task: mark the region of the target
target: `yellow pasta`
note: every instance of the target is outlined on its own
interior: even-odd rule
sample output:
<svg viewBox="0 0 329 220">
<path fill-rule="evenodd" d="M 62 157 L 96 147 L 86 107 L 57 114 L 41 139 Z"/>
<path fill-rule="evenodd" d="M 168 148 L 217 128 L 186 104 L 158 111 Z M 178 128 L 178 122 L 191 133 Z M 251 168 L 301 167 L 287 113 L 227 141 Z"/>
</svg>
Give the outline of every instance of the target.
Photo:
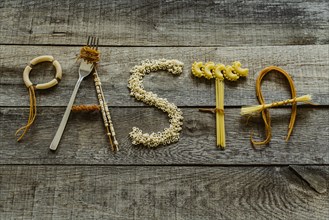
<svg viewBox="0 0 329 220">
<path fill-rule="evenodd" d="M 225 78 L 231 81 L 235 81 L 239 79 L 239 75 L 237 75 L 234 71 L 233 67 L 228 65 L 225 70 L 224 73 Z"/>
<path fill-rule="evenodd" d="M 20 141 L 24 136 L 29 129 L 31 127 L 35 120 L 37 112 L 36 99 L 35 90 L 42 90 L 50 88 L 58 84 L 62 77 L 62 69 L 60 63 L 51 56 L 47 55 L 43 56 L 40 56 L 35 58 L 31 60 L 29 65 L 27 65 L 23 72 L 23 80 L 25 84 L 29 91 L 30 108 L 28 121 L 26 125 L 19 128 L 16 132 L 16 136 L 18 136 L 17 142 L 18 141 Z M 35 85 L 30 81 L 29 76 L 33 66 L 43 62 L 51 62 L 54 66 L 56 70 L 56 73 L 55 78 L 50 81 L 46 83 L 38 84 Z"/>
<path fill-rule="evenodd" d="M 249 72 L 250 71 L 246 68 L 241 68 L 241 63 L 238 61 L 234 61 L 236 62 L 233 62 L 232 66 L 237 75 L 241 77 L 247 77 Z"/>
<path fill-rule="evenodd" d="M 208 62 L 207 64 L 206 62 L 203 72 L 203 76 L 208 79 L 210 79 L 214 77 L 213 75 L 213 71 L 215 68 L 215 64 L 212 62 Z"/>
<path fill-rule="evenodd" d="M 223 71 L 225 71 L 225 65 L 221 64 L 217 64 L 215 67 L 215 68 L 213 73 L 215 78 L 220 80 L 224 80 Z"/>
<path fill-rule="evenodd" d="M 235 81 L 239 79 L 239 77 L 247 77 L 249 70 L 241 68 L 241 63 L 237 61 L 232 63 L 232 66 L 226 66 L 220 63 L 215 65 L 214 62 L 207 62 L 205 65 L 201 62 L 194 62 L 192 65 L 192 74 L 199 78 L 203 76 L 208 79 L 216 78 L 215 84 L 216 86 L 216 109 L 200 109 L 200 110 L 209 112 L 216 113 L 216 126 L 217 146 L 224 149 L 226 145 L 224 115 L 224 78 L 225 78 L 231 81 Z"/>
<path fill-rule="evenodd" d="M 194 62 L 192 66 L 192 71 L 193 75 L 195 75 L 197 77 L 202 77 L 203 75 L 203 70 L 204 66 L 202 62 Z"/>
</svg>

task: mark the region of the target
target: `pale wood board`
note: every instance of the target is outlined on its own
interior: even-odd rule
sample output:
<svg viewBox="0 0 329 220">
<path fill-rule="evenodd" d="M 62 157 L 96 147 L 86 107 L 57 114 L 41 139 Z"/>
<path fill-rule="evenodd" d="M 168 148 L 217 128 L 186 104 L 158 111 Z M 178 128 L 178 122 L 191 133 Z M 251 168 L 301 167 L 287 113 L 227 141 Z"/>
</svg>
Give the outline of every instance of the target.
<svg viewBox="0 0 329 220">
<path fill-rule="evenodd" d="M 168 47 L 164 48 L 148 47 L 113 47 L 100 48 L 102 55 L 99 70 L 105 96 L 110 106 L 145 106 L 140 102 L 136 102 L 134 98 L 130 96 L 127 86 L 131 69 L 146 59 L 177 59 L 185 63 L 183 73 L 179 76 L 173 76 L 166 72 L 152 72 L 144 78 L 145 89 L 153 92 L 179 106 L 215 106 L 215 80 L 198 79 L 191 74 L 191 66 L 194 61 L 212 61 L 230 64 L 237 59 L 251 71 L 247 78 L 242 78 L 235 82 L 225 82 L 225 106 L 258 105 L 255 94 L 255 81 L 260 71 L 267 66 L 274 65 L 278 66 L 290 73 L 295 83 L 298 96 L 308 94 L 312 95 L 314 103 L 325 105 L 329 105 L 329 45 L 314 45 L 308 46 L 249 47 L 245 48 L 237 47 L 207 47 L 203 48 L 195 47 Z M 66 106 L 68 102 L 78 77 L 78 65 L 75 58 L 81 47 L 28 46 L 0 46 L 0 65 L 1 71 L 0 106 L 28 106 L 29 102 L 27 90 L 22 80 L 22 72 L 29 61 L 38 55 L 50 54 L 61 63 L 63 71 L 63 78 L 59 85 L 49 90 L 37 91 L 37 106 Z M 279 74 L 271 73 L 264 81 L 262 88 L 266 102 L 278 101 L 290 98 L 290 92 L 287 81 Z M 97 104 L 95 89 L 92 76 L 83 81 L 76 99 L 76 104 Z M 36 83 L 42 83 L 50 81 L 54 76 L 54 69 L 51 64 L 44 63 L 35 67 L 31 74 L 31 82 Z M 170 82 L 164 86 L 164 82 Z"/>
<path fill-rule="evenodd" d="M 229 46 L 282 45 L 329 44 L 328 30 L 329 26 L 329 2 L 325 0 L 289 1 L 281 0 L 265 2 L 261 0 L 245 1 L 195 1 L 191 0 L 177 1 L 150 1 L 146 0 L 138 1 L 105 1 L 101 0 L 87 1 L 71 0 L 49 1 L 41 1 L 6 0 L 0 2 L 0 42 L 6 44 L 56 44 L 75 45 L 85 41 L 87 36 L 91 34 L 97 34 L 102 40 L 102 45 L 165 46 Z"/>
<path fill-rule="evenodd" d="M 1 166 L 0 211 L 0 219 L 98 219 L 188 219 L 193 220 L 206 219 L 240 220 L 251 219 L 290 219 L 307 220 L 311 219 L 326 220 L 329 215 L 329 192 L 321 194 L 315 191 L 291 169 L 285 166 L 263 167 L 179 167 L 172 166 L 160 167 L 139 166 L 135 167 L 115 166 Z M 308 172 L 314 172 L 313 176 L 325 180 L 329 180 L 329 167 L 307 167 Z M 329 188 L 328 181 L 323 183 L 325 187 Z"/>
</svg>

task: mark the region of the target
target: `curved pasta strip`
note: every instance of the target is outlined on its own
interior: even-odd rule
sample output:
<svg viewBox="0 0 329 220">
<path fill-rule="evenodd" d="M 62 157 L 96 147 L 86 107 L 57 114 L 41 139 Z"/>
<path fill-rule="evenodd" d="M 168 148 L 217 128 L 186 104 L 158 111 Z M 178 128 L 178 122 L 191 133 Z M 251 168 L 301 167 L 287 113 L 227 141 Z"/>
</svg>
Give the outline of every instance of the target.
<svg viewBox="0 0 329 220">
<path fill-rule="evenodd" d="M 233 62 L 232 66 L 237 75 L 239 75 L 241 77 L 247 77 L 249 72 L 250 71 L 246 68 L 241 68 L 241 63 L 238 61 L 234 61 L 236 62 Z"/>
<path fill-rule="evenodd" d="M 213 75 L 213 71 L 215 68 L 215 64 L 212 62 L 208 62 L 207 64 L 206 62 L 203 72 L 203 76 L 208 79 L 210 79 L 214 77 Z"/>
<path fill-rule="evenodd" d="M 215 78 L 218 78 L 220 80 L 224 80 L 224 77 L 222 71 L 223 73 L 226 69 L 225 65 L 221 64 L 217 64 L 215 67 L 214 72 L 213 70 L 214 74 L 213 72 Z"/>
<path fill-rule="evenodd" d="M 233 67 L 228 65 L 226 67 L 226 71 L 225 69 L 224 74 L 225 78 L 231 81 L 235 81 L 239 79 L 239 75 L 235 74 L 234 71 Z"/>
<path fill-rule="evenodd" d="M 204 66 L 202 62 L 194 62 L 192 65 L 192 74 L 196 76 L 197 77 L 202 77 L 203 75 L 203 70 Z"/>
</svg>

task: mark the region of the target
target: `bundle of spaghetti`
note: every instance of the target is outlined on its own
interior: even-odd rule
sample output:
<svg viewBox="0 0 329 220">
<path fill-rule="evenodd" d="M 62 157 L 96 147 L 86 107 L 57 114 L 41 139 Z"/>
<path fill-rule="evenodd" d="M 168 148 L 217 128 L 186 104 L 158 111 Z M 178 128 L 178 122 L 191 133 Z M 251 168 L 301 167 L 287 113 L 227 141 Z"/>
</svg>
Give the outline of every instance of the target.
<svg viewBox="0 0 329 220">
<path fill-rule="evenodd" d="M 17 141 L 20 141 L 24 136 L 29 129 L 33 123 L 36 117 L 37 111 L 36 104 L 35 87 L 32 85 L 28 87 L 29 93 L 29 97 L 30 105 L 29 112 L 29 116 L 27 124 L 24 126 L 23 126 L 16 131 L 15 135 L 18 136 L 22 130 L 22 132 L 21 134 L 18 138 Z"/>
<path fill-rule="evenodd" d="M 312 99 L 311 95 L 302 95 L 304 96 L 296 97 L 298 98 L 283 100 L 285 101 L 274 102 L 270 104 L 256 105 L 252 106 L 244 107 L 241 108 L 241 115 L 244 115 L 256 113 L 268 108 L 280 106 L 295 103 L 293 102 L 297 102 L 310 103 L 308 102 Z"/>
<path fill-rule="evenodd" d="M 254 141 L 251 135 L 250 139 L 253 145 L 261 145 L 268 144 L 270 141 L 272 136 L 271 131 L 271 118 L 269 113 L 268 108 L 284 105 L 291 104 L 292 106 L 290 121 L 289 123 L 287 136 L 286 137 L 286 141 L 288 141 L 292 133 L 294 126 L 296 118 L 297 112 L 297 102 L 302 102 L 312 104 L 308 102 L 312 99 L 310 95 L 305 95 L 300 97 L 296 97 L 296 90 L 293 81 L 291 77 L 287 72 L 280 68 L 275 66 L 270 66 L 263 69 L 260 73 L 256 81 L 256 95 L 260 105 L 248 107 L 241 108 L 241 114 L 243 115 L 258 112 L 260 112 L 265 125 L 265 132 L 266 136 L 265 140 L 261 141 Z M 266 104 L 261 90 L 261 84 L 263 79 L 265 75 L 273 70 L 283 75 L 288 81 L 290 89 L 291 95 L 291 99 L 285 100 L 286 101 L 275 102 L 270 104 Z"/>
<path fill-rule="evenodd" d="M 219 130 L 219 134 L 218 135 L 220 136 L 219 141 L 217 138 L 217 146 L 222 146 L 224 149 L 226 145 L 225 131 L 224 114 L 224 87 L 223 80 L 216 79 L 216 94 L 220 94 L 218 95 L 216 95 L 216 115 L 217 113 L 216 121 L 217 133 Z"/>
</svg>

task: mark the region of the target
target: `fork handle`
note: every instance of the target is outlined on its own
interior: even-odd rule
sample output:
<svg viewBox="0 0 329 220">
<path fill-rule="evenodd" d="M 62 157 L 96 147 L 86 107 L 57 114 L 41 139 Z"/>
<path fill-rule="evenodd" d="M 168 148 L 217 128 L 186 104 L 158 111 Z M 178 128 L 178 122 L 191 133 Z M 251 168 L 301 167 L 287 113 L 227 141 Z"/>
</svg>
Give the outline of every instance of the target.
<svg viewBox="0 0 329 220">
<path fill-rule="evenodd" d="M 83 77 L 79 77 L 72 94 L 69 102 L 66 109 L 63 117 L 56 133 L 50 145 L 50 149 L 55 151 L 57 148 L 63 133 L 69 117 L 77 92 L 83 79 Z"/>
</svg>

